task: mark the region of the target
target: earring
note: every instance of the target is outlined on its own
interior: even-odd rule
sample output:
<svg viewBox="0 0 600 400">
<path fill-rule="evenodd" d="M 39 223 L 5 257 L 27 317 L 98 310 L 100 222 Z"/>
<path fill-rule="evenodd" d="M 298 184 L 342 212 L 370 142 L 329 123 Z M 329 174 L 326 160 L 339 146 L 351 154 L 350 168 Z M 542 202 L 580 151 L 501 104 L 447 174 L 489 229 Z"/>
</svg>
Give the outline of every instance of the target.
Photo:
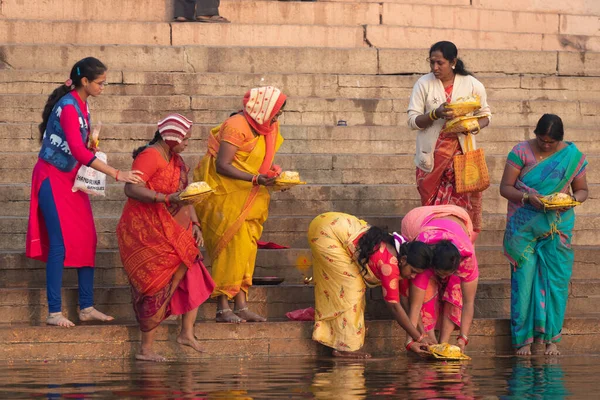
<svg viewBox="0 0 600 400">
<path fill-rule="evenodd" d="M 455 68 L 455 66 L 452 66 L 453 71 Z"/>
</svg>

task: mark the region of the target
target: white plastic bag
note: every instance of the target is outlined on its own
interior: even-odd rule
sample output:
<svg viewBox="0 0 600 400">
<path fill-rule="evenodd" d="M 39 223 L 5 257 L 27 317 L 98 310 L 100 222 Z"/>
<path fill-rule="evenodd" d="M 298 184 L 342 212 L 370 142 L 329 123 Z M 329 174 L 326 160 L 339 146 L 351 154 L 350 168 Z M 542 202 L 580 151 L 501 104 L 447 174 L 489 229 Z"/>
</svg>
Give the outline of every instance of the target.
<svg viewBox="0 0 600 400">
<path fill-rule="evenodd" d="M 91 195 L 101 196 L 105 196 L 106 176 L 104 173 L 97 171 L 93 168 L 82 165 L 78 171 L 72 190 L 74 192 L 78 190 L 82 191 Z M 101 152 L 96 152 L 96 158 L 106 163 L 107 161 L 107 157 L 105 153 Z"/>
</svg>

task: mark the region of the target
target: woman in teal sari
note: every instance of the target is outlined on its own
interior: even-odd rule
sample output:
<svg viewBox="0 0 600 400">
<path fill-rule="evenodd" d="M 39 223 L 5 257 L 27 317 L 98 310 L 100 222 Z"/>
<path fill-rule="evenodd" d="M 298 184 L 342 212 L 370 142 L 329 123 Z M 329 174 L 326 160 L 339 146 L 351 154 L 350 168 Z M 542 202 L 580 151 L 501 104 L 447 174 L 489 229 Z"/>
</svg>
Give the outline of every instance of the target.
<svg viewBox="0 0 600 400">
<path fill-rule="evenodd" d="M 573 208 L 545 211 L 539 197 L 560 192 L 571 194 L 576 201 L 583 202 L 589 197 L 585 171 L 588 164 L 585 157 L 572 142 L 563 142 L 564 131 L 562 121 L 557 115 L 543 114 L 534 131 L 536 138 L 517 144 L 509 154 L 500 186 L 500 194 L 509 201 L 507 222 L 504 240 L 504 251 L 511 263 L 511 323 L 512 343 L 518 355 L 530 355 L 533 341 L 546 344 L 546 354 L 559 354 L 556 344 L 560 341 L 574 256 L 571 241 L 575 218 Z"/>
</svg>

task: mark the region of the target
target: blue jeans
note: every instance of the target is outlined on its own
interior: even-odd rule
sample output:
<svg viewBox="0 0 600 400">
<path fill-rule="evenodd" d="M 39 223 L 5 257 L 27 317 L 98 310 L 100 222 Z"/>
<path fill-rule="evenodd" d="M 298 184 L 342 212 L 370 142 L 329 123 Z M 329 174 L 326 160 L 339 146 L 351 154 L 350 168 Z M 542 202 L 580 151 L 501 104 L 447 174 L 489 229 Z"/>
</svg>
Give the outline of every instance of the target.
<svg viewBox="0 0 600 400">
<path fill-rule="evenodd" d="M 43 181 L 39 191 L 39 206 L 42 212 L 49 240 L 49 247 L 48 258 L 46 267 L 47 293 L 48 308 L 50 313 L 61 312 L 61 293 L 65 254 L 65 248 L 58 214 L 55 203 L 49 178 Z M 78 267 L 79 301 L 80 310 L 93 306 L 93 290 L 94 268 L 90 267 Z"/>
</svg>

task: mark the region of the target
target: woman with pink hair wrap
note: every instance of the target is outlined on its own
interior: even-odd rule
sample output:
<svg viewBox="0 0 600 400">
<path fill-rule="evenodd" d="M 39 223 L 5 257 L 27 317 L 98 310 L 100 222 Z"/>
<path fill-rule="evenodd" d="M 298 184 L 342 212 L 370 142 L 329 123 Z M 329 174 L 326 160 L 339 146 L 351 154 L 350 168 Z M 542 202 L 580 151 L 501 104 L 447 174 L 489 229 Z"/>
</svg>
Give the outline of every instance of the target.
<svg viewBox="0 0 600 400">
<path fill-rule="evenodd" d="M 212 274 L 216 287 L 211 296 L 218 299 L 216 321 L 238 323 L 247 321 L 262 322 L 266 319 L 250 311 L 246 303 L 248 290 L 251 285 L 257 251 L 257 243 L 262 233 L 263 225 L 267 218 L 270 195 L 268 186 L 272 186 L 281 169 L 273 163 L 274 156 L 283 141 L 279 131 L 278 117 L 282 114 L 287 97 L 278 89 L 271 86 L 251 89 L 243 98 L 243 109 L 212 130 L 208 140 L 208 152 L 194 171 L 194 181 L 205 181 L 214 189 L 214 193 L 195 209 L 203 229 L 205 247 L 212 262 Z M 229 307 L 229 300 L 234 300 L 234 310 Z"/>
</svg>

